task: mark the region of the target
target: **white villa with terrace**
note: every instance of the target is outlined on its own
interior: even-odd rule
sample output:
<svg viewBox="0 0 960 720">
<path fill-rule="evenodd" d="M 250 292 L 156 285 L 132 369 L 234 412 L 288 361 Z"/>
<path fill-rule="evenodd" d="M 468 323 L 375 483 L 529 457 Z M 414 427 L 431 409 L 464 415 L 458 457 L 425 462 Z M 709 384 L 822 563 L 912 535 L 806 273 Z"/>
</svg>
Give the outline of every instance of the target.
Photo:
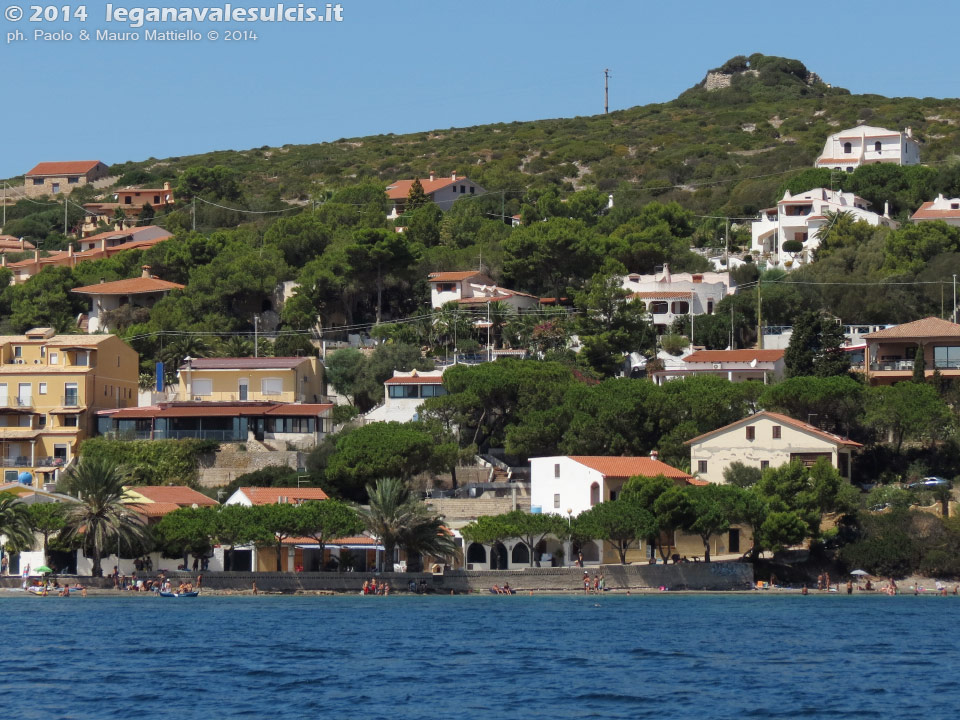
<svg viewBox="0 0 960 720">
<path fill-rule="evenodd" d="M 847 172 L 852 172 L 861 165 L 883 163 L 902 165 L 914 165 L 919 163 L 919 144 L 913 137 L 912 130 L 908 127 L 902 132 L 871 126 L 862 125 L 830 135 L 826 140 L 823 151 L 816 161 L 815 167 Z"/>
<path fill-rule="evenodd" d="M 760 218 L 752 223 L 752 236 L 751 251 L 768 264 L 786 269 L 795 268 L 812 261 L 814 252 L 820 245 L 818 232 L 830 224 L 828 213 L 848 213 L 857 221 L 864 221 L 871 225 L 897 228 L 899 224 L 890 219 L 886 207 L 883 215 L 868 210 L 870 203 L 857 195 L 823 188 L 818 188 L 793 196 L 788 189 L 776 207 L 761 211 Z M 794 240 L 801 242 L 803 248 L 798 252 L 786 252 L 783 248 L 783 243 Z"/>
<path fill-rule="evenodd" d="M 713 314 L 716 304 L 731 292 L 729 274 L 725 272 L 687 273 L 672 274 L 666 263 L 660 273 L 642 274 L 631 273 L 623 278 L 622 287 L 631 292 L 630 299 L 643 301 L 659 334 L 666 333 L 675 319 L 679 316 Z"/>
<path fill-rule="evenodd" d="M 456 302 L 465 308 L 485 308 L 489 303 L 502 301 L 517 313 L 536 309 L 541 301 L 538 296 L 500 287 L 487 275 L 479 271 L 458 271 L 456 272 L 439 272 L 431 273 L 428 278 L 431 288 L 431 304 L 433 309 L 437 309 L 451 302 Z"/>
<path fill-rule="evenodd" d="M 932 221 L 939 220 L 956 227 L 960 227 L 960 198 L 945 198 L 942 193 L 933 201 L 926 202 L 910 217 L 913 222 Z"/>
</svg>

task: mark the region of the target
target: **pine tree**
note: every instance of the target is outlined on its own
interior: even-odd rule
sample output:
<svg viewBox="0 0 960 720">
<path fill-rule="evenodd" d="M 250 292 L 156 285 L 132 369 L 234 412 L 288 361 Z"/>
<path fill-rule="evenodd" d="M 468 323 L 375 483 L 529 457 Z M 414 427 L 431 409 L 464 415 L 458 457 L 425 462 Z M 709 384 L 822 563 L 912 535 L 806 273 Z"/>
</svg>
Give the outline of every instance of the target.
<svg viewBox="0 0 960 720">
<path fill-rule="evenodd" d="M 419 178 L 415 178 L 409 190 L 405 206 L 405 213 L 429 204 L 430 200 L 426 194 Z"/>
<path fill-rule="evenodd" d="M 916 352 L 913 369 L 913 382 L 925 382 L 925 364 L 924 349 L 922 345 L 918 345 Z"/>
</svg>

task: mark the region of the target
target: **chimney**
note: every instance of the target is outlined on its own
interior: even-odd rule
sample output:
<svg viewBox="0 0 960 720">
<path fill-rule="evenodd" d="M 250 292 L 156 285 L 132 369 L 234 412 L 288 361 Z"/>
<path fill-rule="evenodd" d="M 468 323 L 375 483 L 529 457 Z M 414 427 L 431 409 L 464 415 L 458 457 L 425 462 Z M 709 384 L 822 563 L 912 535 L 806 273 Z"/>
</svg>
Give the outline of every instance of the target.
<svg viewBox="0 0 960 720">
<path fill-rule="evenodd" d="M 607 196 L 609 197 L 608 198 L 607 209 L 613 209 L 614 205 L 614 197 L 612 193 Z"/>
<path fill-rule="evenodd" d="M 72 258 L 74 254 L 74 250 L 72 242 L 68 244 L 67 256 Z"/>
<path fill-rule="evenodd" d="M 672 278 L 669 266 L 666 262 L 663 266 L 663 272 L 662 281 L 668 283 L 672 282 Z"/>
<path fill-rule="evenodd" d="M 889 219 L 889 202 L 885 201 L 884 205 L 884 209 L 883 216 L 884 217 Z"/>
<path fill-rule="evenodd" d="M 23 237 L 19 237 L 19 248 L 21 252 L 25 250 L 25 242 Z"/>
<path fill-rule="evenodd" d="M 149 279 L 151 276 L 150 272 L 151 266 L 147 265 L 143 265 L 142 268 L 142 273 L 141 277 L 144 278 Z"/>
<path fill-rule="evenodd" d="M 7 262 L 6 255 L 6 253 L 2 253 L 1 255 L 0 253 L 0 266 L 5 267 Z"/>
<path fill-rule="evenodd" d="M 104 284 L 105 283 L 105 279 L 106 278 L 102 277 L 100 279 L 100 284 Z"/>
<path fill-rule="evenodd" d="M 171 188 L 170 183 L 168 182 L 164 182 L 163 185 L 163 189 L 166 190 L 170 190 Z"/>
<path fill-rule="evenodd" d="M 39 251 L 40 250 L 36 249 L 34 251 L 34 262 L 39 262 Z"/>
<path fill-rule="evenodd" d="M 451 180 L 455 182 L 457 180 L 457 176 L 456 172 L 453 172 L 451 175 Z"/>
<path fill-rule="evenodd" d="M 905 134 L 907 138 L 911 138 L 913 137 L 912 128 L 908 126 L 905 130 Z"/>
<path fill-rule="evenodd" d="M 702 283 L 703 281 L 703 275 L 701 274 L 696 274 L 692 275 L 692 282 L 695 283 Z"/>
<path fill-rule="evenodd" d="M 106 238 L 102 238 L 100 241 L 100 250 L 105 253 L 107 248 L 107 242 Z"/>
<path fill-rule="evenodd" d="M 654 449 L 650 451 L 650 459 L 657 461 L 659 457 L 658 451 Z"/>
<path fill-rule="evenodd" d="M 429 175 L 429 179 L 432 183 L 435 179 L 435 175 L 434 171 L 430 171 Z"/>
</svg>

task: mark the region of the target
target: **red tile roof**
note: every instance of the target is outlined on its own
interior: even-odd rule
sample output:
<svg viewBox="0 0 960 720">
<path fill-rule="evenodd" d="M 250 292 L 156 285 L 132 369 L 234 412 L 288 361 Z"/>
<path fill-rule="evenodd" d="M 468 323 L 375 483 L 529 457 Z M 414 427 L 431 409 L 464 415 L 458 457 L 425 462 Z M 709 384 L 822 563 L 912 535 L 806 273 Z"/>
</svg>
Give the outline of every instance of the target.
<svg viewBox="0 0 960 720">
<path fill-rule="evenodd" d="M 126 503 L 125 506 L 129 509 L 137 513 L 146 517 L 162 517 L 177 510 L 182 509 L 183 506 L 173 503 L 162 502 L 160 503 Z"/>
<path fill-rule="evenodd" d="M 755 359 L 759 362 L 775 362 L 783 358 L 785 351 L 781 349 L 777 350 L 746 349 L 742 350 L 703 350 L 695 352 L 683 359 L 685 363 L 722 363 L 726 362 L 735 363 L 751 362 Z"/>
<path fill-rule="evenodd" d="M 935 317 L 929 317 L 899 325 L 862 336 L 867 340 L 892 339 L 939 338 L 953 338 L 960 337 L 960 325 Z"/>
<path fill-rule="evenodd" d="M 30 171 L 26 173 L 26 177 L 41 175 L 54 176 L 79 175 L 86 174 L 101 164 L 100 161 L 70 161 L 66 162 L 42 162 L 37 165 Z"/>
<path fill-rule="evenodd" d="M 567 456 L 576 462 L 599 472 L 606 477 L 615 478 L 629 478 L 634 476 L 653 477 L 663 475 L 669 478 L 688 480 L 692 478 L 689 474 L 660 461 L 649 457 L 586 456 Z"/>
<path fill-rule="evenodd" d="M 688 440 L 684 444 L 689 445 L 724 432 L 730 429 L 764 417 L 814 435 L 838 445 L 856 448 L 862 447 L 861 444 L 824 431 L 810 424 L 779 413 L 767 411 L 762 411 L 730 424 Z"/>
<path fill-rule="evenodd" d="M 129 492 L 138 494 L 150 500 L 154 503 L 171 503 L 181 506 L 190 506 L 194 504 L 202 506 L 213 506 L 218 505 L 217 501 L 187 486 L 131 486 L 127 488 Z"/>
<path fill-rule="evenodd" d="M 393 377 L 388 379 L 384 384 L 391 385 L 431 384 L 442 384 L 443 381 L 442 376 L 432 375 L 434 376 L 415 375 L 417 376 L 409 376 Z"/>
<path fill-rule="evenodd" d="M 450 176 L 434 176 L 433 181 L 428 177 L 419 179 L 426 195 L 430 195 L 437 191 L 459 182 L 465 182 L 467 178 L 458 176 L 454 179 Z M 413 185 L 414 179 L 397 180 L 386 188 L 387 197 L 393 200 L 405 200 L 409 195 L 410 189 Z"/>
<path fill-rule="evenodd" d="M 484 282 L 482 284 L 495 285 L 494 281 L 482 272 L 478 271 L 453 271 L 449 272 L 435 272 L 428 275 L 429 282 L 457 282 L 475 278 Z"/>
<path fill-rule="evenodd" d="M 113 294 L 122 295 L 140 294 L 172 291 L 176 289 L 184 289 L 184 285 L 155 278 L 138 277 L 134 278 L 75 288 L 71 291 L 78 294 L 99 295 Z"/>
<path fill-rule="evenodd" d="M 333 408 L 332 404 L 308 403 L 267 403 L 261 402 L 235 403 L 199 402 L 163 403 L 153 406 L 135 407 L 100 411 L 98 415 L 121 419 L 136 419 L 166 417 L 241 417 L 282 416 L 315 417 Z"/>
<path fill-rule="evenodd" d="M 337 546 L 367 546 L 371 548 L 379 547 L 380 543 L 375 539 L 367 536 L 350 537 L 338 538 L 326 541 L 326 547 Z M 317 545 L 317 541 L 313 538 L 309 537 L 293 537 L 282 540 L 282 545 Z"/>
<path fill-rule="evenodd" d="M 321 488 L 273 487 L 243 487 L 239 489 L 250 501 L 254 505 L 278 504 L 281 498 L 286 498 L 286 503 L 296 503 L 309 500 L 328 500 L 328 496 Z"/>
<path fill-rule="evenodd" d="M 294 369 L 310 359 L 305 357 L 237 357 L 235 358 L 191 358 L 191 366 L 193 370 L 231 370 L 235 369 L 254 370 L 260 369 L 267 370 L 275 370 Z M 185 369 L 186 365 L 181 365 L 181 370 Z"/>
<path fill-rule="evenodd" d="M 642 291 L 633 293 L 628 297 L 631 299 L 674 299 L 678 298 L 689 299 L 693 294 L 692 292 L 674 291 Z"/>
<path fill-rule="evenodd" d="M 960 209 L 953 209 L 937 210 L 932 208 L 934 203 L 932 201 L 923 203 L 920 207 L 910 218 L 914 220 L 937 219 L 947 219 L 960 218 Z"/>
</svg>

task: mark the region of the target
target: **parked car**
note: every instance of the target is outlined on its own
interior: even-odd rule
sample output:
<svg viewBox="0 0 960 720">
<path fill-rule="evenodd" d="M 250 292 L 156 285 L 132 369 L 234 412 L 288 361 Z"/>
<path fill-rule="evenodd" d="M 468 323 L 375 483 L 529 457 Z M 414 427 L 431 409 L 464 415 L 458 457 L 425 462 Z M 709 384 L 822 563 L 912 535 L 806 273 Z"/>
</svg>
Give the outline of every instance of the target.
<svg viewBox="0 0 960 720">
<path fill-rule="evenodd" d="M 910 489 L 931 489 L 941 487 L 952 488 L 952 482 L 944 478 L 937 476 L 923 477 L 920 481 L 910 483 L 907 487 Z"/>
</svg>

